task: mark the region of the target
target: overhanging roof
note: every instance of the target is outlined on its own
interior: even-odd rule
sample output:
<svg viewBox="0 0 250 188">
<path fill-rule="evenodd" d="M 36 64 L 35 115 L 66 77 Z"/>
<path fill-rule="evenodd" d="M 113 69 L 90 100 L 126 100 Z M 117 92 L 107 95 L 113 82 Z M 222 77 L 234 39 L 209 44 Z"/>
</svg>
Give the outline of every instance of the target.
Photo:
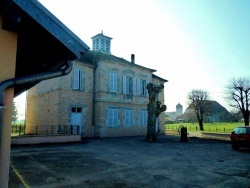
<svg viewBox="0 0 250 188">
<path fill-rule="evenodd" d="M 0 0 L 0 12 L 3 16 L 3 29 L 8 30 L 12 32 L 16 32 L 18 35 L 16 67 L 16 72 L 15 77 L 18 77 L 36 74 L 63 67 L 65 65 L 65 61 L 69 60 L 73 60 L 78 57 L 79 58 L 89 50 L 89 47 L 59 20 L 40 3 L 35 0 Z M 15 96 L 35 85 L 37 83 L 31 83 L 33 84 L 15 87 Z"/>
<path fill-rule="evenodd" d="M 85 52 L 90 48 L 79 38 L 69 29 L 39 2 L 35 0 L 31 1 L 32 0 L 13 0 L 17 5 L 31 17 L 44 28 L 50 33 L 75 54 L 78 58 Z"/>
</svg>

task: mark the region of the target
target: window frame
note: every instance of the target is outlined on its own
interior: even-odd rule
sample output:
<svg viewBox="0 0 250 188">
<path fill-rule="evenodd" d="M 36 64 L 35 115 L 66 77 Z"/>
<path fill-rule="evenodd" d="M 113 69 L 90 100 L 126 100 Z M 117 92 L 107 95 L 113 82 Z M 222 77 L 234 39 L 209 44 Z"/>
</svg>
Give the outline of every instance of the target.
<svg viewBox="0 0 250 188">
<path fill-rule="evenodd" d="M 108 117 L 107 126 L 110 127 L 118 127 L 119 125 L 119 109 L 117 108 L 108 108 Z"/>
<path fill-rule="evenodd" d="M 118 74 L 116 73 L 110 72 L 109 75 L 109 92 L 116 93 L 118 92 Z"/>
<path fill-rule="evenodd" d="M 141 109 L 139 112 L 139 125 L 142 126 L 147 126 L 147 121 L 148 113 L 146 109 Z"/>
<path fill-rule="evenodd" d="M 125 109 L 124 112 L 124 125 L 128 127 L 133 127 L 134 125 L 134 109 Z"/>
<path fill-rule="evenodd" d="M 79 90 L 83 91 L 84 90 L 83 85 L 83 71 L 81 69 L 75 68 L 73 71 L 73 90 Z"/>
</svg>

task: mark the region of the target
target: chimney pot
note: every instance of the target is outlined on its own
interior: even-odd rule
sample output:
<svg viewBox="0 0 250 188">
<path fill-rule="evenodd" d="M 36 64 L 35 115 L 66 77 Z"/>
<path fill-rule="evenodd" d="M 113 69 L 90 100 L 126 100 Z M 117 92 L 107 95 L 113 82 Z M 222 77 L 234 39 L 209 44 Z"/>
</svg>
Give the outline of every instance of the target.
<svg viewBox="0 0 250 188">
<path fill-rule="evenodd" d="M 135 61 L 135 55 L 133 54 L 131 54 L 131 63 L 133 63 L 134 65 Z"/>
</svg>

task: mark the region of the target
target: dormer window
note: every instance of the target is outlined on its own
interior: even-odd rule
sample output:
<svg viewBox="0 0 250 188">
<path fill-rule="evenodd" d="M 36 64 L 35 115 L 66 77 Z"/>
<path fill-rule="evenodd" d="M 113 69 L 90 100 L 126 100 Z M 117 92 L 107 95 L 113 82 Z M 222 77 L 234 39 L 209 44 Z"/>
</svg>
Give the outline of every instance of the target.
<svg viewBox="0 0 250 188">
<path fill-rule="evenodd" d="M 92 47 L 93 51 L 99 51 L 110 54 L 111 39 L 113 39 L 107 36 L 103 35 L 103 33 L 100 34 L 98 34 L 93 37 L 92 38 L 92 42 L 93 46 Z"/>
</svg>

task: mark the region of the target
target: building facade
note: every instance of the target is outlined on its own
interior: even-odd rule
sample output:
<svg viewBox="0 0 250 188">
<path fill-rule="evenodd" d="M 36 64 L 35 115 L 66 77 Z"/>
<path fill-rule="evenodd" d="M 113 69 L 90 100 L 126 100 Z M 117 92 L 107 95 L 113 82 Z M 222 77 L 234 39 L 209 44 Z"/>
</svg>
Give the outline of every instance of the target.
<svg viewBox="0 0 250 188">
<path fill-rule="evenodd" d="M 108 137 L 125 136 L 146 135 L 147 125 L 147 115 L 148 93 L 146 89 L 147 83 L 163 84 L 168 81 L 153 74 L 155 70 L 135 64 L 133 53 L 130 61 L 115 56 L 110 53 L 111 38 L 106 36 L 102 33 L 92 37 L 94 49 L 73 62 L 73 70 L 69 75 L 41 82 L 28 91 L 27 103 L 26 134 L 33 134 L 37 131 L 37 127 L 49 131 L 52 127 L 57 129 L 61 126 L 70 125 L 79 125 L 79 131 L 83 137 Z M 162 112 L 157 121 L 157 131 L 164 132 L 165 128 L 164 114 Z M 164 105 L 164 91 L 159 94 L 158 99 Z"/>
<path fill-rule="evenodd" d="M 177 116 L 179 116 L 183 114 L 183 107 L 179 102 L 176 106 L 176 110 Z"/>
</svg>

